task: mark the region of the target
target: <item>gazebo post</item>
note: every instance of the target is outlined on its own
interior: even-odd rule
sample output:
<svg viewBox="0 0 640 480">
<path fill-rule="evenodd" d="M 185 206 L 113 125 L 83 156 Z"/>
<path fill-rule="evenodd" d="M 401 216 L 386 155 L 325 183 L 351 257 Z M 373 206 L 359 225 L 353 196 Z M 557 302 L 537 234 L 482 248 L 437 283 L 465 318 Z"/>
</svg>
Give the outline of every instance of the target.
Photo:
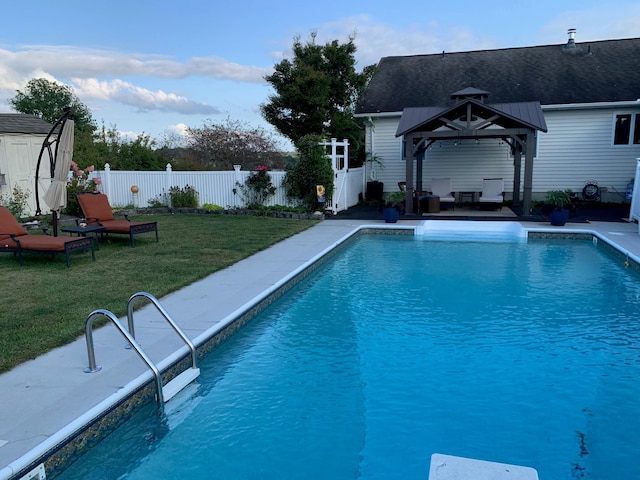
<svg viewBox="0 0 640 480">
<path fill-rule="evenodd" d="M 514 158 L 514 166 L 513 189 L 513 197 L 512 199 L 514 207 L 520 205 L 520 181 L 521 175 L 522 153 L 522 144 L 518 138 L 514 136 L 515 137 L 511 137 L 512 141 L 512 151 Z"/>
<path fill-rule="evenodd" d="M 406 184 L 406 192 L 405 209 L 408 214 L 414 214 L 413 203 L 414 181 L 413 160 L 416 150 L 416 146 L 414 146 L 414 139 L 416 136 L 413 132 L 406 136 L 405 137 L 405 150 L 406 174 L 405 178 Z"/>
<path fill-rule="evenodd" d="M 532 197 L 533 162 L 533 146 L 535 139 L 534 133 L 529 133 L 526 135 L 525 158 L 524 185 L 523 202 L 523 214 L 527 215 L 530 213 Z"/>
</svg>

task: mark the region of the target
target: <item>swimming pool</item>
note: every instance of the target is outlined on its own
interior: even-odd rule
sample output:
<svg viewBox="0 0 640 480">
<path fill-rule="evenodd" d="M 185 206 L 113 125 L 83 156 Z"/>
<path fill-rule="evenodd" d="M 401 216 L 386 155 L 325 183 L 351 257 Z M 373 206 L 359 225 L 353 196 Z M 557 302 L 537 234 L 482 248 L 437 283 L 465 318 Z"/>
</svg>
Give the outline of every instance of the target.
<svg viewBox="0 0 640 480">
<path fill-rule="evenodd" d="M 588 241 L 547 240 L 512 243 L 427 242 L 411 237 L 363 236 L 276 302 L 203 362 L 199 389 L 167 418 L 156 421 L 153 405 L 64 472 L 63 478 L 427 478 L 430 454 L 436 452 L 535 467 L 542 479 L 584 478 L 601 479 L 640 477 L 635 459 L 640 443 L 634 436 L 640 425 L 637 378 L 640 368 L 638 316 L 640 292 L 638 276 Z"/>
</svg>

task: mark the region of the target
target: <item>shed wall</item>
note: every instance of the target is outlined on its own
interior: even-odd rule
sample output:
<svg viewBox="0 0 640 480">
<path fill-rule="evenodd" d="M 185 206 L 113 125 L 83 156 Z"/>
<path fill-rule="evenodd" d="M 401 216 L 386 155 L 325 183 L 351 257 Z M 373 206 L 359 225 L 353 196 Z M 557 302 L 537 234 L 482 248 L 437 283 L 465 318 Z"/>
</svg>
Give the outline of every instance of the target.
<svg viewBox="0 0 640 480">
<path fill-rule="evenodd" d="M 39 153 L 46 135 L 22 134 L 0 134 L 0 172 L 5 174 L 6 185 L 0 186 L 0 195 L 11 197 L 15 186 L 20 187 L 23 191 L 29 193 L 26 215 L 34 215 L 36 210 L 35 185 L 35 174 Z M 42 213 L 49 213 L 49 209 L 42 200 L 44 194 L 50 183 L 50 176 L 48 155 L 44 154 L 40 171 L 39 192 Z"/>
</svg>

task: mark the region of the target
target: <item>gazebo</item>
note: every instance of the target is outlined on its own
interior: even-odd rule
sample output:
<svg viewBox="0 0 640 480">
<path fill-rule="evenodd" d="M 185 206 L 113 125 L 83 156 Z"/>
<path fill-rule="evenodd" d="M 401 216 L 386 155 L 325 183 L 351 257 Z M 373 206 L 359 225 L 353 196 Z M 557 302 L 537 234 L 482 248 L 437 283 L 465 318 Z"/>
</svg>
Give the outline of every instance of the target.
<svg viewBox="0 0 640 480">
<path fill-rule="evenodd" d="M 455 102 L 452 107 L 413 107 L 404 109 L 396 133 L 396 137 L 403 137 L 406 147 L 406 187 L 407 194 L 406 209 L 407 213 L 413 213 L 414 179 L 414 165 L 413 158 L 417 157 L 416 165 L 418 182 L 417 189 L 421 191 L 423 158 L 422 153 L 437 141 L 474 139 L 479 141 L 485 139 L 501 139 L 510 147 L 514 160 L 513 183 L 513 206 L 519 206 L 522 171 L 522 157 L 524 156 L 524 179 L 522 206 L 524 212 L 529 212 L 531 205 L 533 163 L 536 131 L 546 132 L 547 128 L 540 102 L 528 102 L 493 104 L 484 103 L 489 92 L 469 87 L 450 95 Z"/>
</svg>

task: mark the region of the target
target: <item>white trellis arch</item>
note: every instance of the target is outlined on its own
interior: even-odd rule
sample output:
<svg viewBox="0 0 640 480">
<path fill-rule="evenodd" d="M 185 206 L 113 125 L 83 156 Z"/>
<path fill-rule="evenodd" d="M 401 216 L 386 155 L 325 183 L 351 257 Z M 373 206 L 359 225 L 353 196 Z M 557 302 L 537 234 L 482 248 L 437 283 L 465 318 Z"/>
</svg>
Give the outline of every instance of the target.
<svg viewBox="0 0 640 480">
<path fill-rule="evenodd" d="M 327 155 L 331 160 L 332 167 L 334 172 L 334 185 L 333 196 L 327 204 L 325 208 L 335 214 L 357 204 L 364 190 L 362 168 L 351 169 L 349 166 L 349 141 L 346 139 L 339 141 L 334 137 L 330 141 L 320 142 L 327 150 Z"/>
</svg>

